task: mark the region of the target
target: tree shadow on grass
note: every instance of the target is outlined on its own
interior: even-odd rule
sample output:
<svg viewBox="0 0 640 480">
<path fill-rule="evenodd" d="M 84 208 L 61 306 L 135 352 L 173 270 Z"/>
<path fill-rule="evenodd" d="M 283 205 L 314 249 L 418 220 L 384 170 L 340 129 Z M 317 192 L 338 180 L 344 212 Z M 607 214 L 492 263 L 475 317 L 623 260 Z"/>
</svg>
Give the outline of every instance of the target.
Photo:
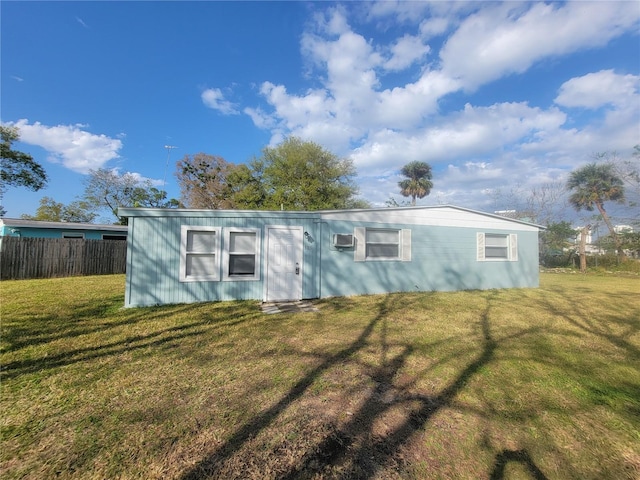
<svg viewBox="0 0 640 480">
<path fill-rule="evenodd" d="M 573 326 L 578 330 L 606 341 L 616 347 L 625 351 L 630 358 L 636 359 L 640 358 L 640 349 L 630 340 L 640 332 L 640 308 L 636 308 L 631 312 L 617 312 L 612 308 L 605 314 L 596 315 L 592 312 L 584 310 L 580 304 L 573 299 L 570 290 L 556 287 L 554 291 L 555 299 L 559 298 L 564 300 L 564 303 L 556 301 L 548 294 L 539 297 L 540 307 Z M 630 296 L 635 294 L 608 293 L 608 300 L 607 305 L 633 305 L 634 301 L 630 300 Z M 585 288 L 579 292 L 585 294 Z M 602 291 L 597 293 L 602 296 Z"/>
<path fill-rule="evenodd" d="M 132 316 L 128 316 L 116 322 L 112 321 L 100 321 L 109 315 L 109 313 L 123 304 L 123 295 L 115 295 L 106 300 L 97 304 L 91 301 L 73 306 L 73 317 L 68 317 L 40 312 L 36 315 L 25 314 L 22 318 L 9 318 L 5 313 L 4 318 L 3 340 L 7 345 L 3 348 L 7 352 L 15 351 L 28 346 L 34 346 L 61 339 L 66 339 L 109 329 L 124 324 L 133 324 L 141 318 Z"/>
<path fill-rule="evenodd" d="M 505 477 L 505 469 L 509 463 L 518 463 L 524 466 L 531 477 L 535 480 L 547 480 L 547 478 L 532 460 L 529 454 L 526 450 L 504 450 L 496 455 L 494 468 L 489 478 L 491 480 L 503 480 Z"/>
<path fill-rule="evenodd" d="M 480 315 L 481 341 L 481 351 L 478 357 L 472 361 L 437 395 L 424 395 L 411 393 L 406 386 L 398 386 L 398 374 L 402 371 L 414 349 L 410 344 L 393 345 L 397 354 L 388 358 L 391 349 L 386 337 L 386 325 L 394 296 L 386 295 L 376 315 L 368 324 L 355 341 L 341 351 L 325 359 L 301 379 L 274 405 L 244 424 L 225 442 L 182 475 L 180 480 L 193 480 L 207 478 L 221 478 L 227 462 L 249 442 L 270 426 L 285 410 L 302 397 L 305 392 L 324 372 L 344 362 L 370 344 L 370 338 L 375 329 L 379 327 L 381 334 L 382 362 L 368 374 L 375 385 L 345 425 L 331 429 L 320 441 L 306 449 L 306 453 L 291 467 L 286 471 L 278 473 L 277 478 L 283 480 L 318 478 L 370 479 L 376 477 L 382 468 L 394 468 L 398 449 L 407 444 L 418 432 L 423 431 L 431 418 L 443 408 L 451 406 L 456 396 L 479 370 L 493 360 L 498 344 L 492 337 L 489 321 L 491 298 L 487 299 L 486 310 Z M 384 435 L 375 432 L 375 423 L 398 406 L 408 413 Z M 506 338 L 512 339 L 530 332 L 523 331 Z M 507 454 L 505 463 L 512 460 Z M 500 474 L 499 465 L 495 470 Z"/>
<path fill-rule="evenodd" d="M 293 403 L 301 397 L 320 375 L 334 366 L 346 360 L 365 346 L 375 328 L 385 317 L 389 309 L 388 302 L 391 297 L 387 296 L 380 308 L 377 316 L 372 319 L 360 335 L 351 345 L 326 359 L 301 379 L 274 405 L 244 425 L 231 436 L 223 445 L 180 477 L 184 480 L 197 480 L 203 478 L 218 478 L 218 470 L 223 462 L 229 458 L 247 442 L 258 435 L 262 430 L 266 428 Z"/>
<path fill-rule="evenodd" d="M 226 328 L 246 322 L 258 314 L 257 309 L 255 313 L 244 313 L 240 314 L 231 307 L 225 306 L 224 310 L 229 313 L 212 316 L 203 311 L 199 313 L 200 320 L 172 327 L 158 329 L 145 334 L 128 336 L 120 340 L 112 342 L 92 345 L 88 347 L 66 350 L 52 355 L 46 354 L 5 363 L 1 367 L 2 380 L 7 380 L 25 374 L 45 371 L 77 363 L 121 354 L 151 348 L 178 346 L 180 340 L 199 336 L 218 328 Z M 183 314 L 192 310 L 201 309 L 201 306 L 182 305 L 177 307 L 164 307 L 153 313 L 148 309 L 139 309 L 133 316 L 128 319 L 105 324 L 103 328 L 96 328 L 88 333 L 130 325 L 143 321 L 160 321 L 164 318 L 174 315 L 179 311 Z M 86 333 L 85 328 L 80 328 L 82 334 Z M 36 344 L 47 343 L 39 340 Z"/>
</svg>

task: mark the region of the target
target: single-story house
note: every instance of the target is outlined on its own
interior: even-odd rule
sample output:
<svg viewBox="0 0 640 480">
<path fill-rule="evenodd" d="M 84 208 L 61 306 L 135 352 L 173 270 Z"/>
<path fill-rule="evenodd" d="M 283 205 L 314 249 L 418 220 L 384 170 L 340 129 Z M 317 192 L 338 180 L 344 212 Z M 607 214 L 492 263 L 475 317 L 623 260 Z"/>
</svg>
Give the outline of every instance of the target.
<svg viewBox="0 0 640 480">
<path fill-rule="evenodd" d="M 39 221 L 21 219 L 5 218 L 0 218 L 0 237 L 7 236 L 29 238 L 74 238 L 90 240 L 126 240 L 128 230 L 127 226 L 119 225 L 110 225 L 83 223 Z"/>
<path fill-rule="evenodd" d="M 280 301 L 408 291 L 441 291 L 522 287 L 537 287 L 539 283 L 538 242 L 539 225 L 459 207 L 438 206 L 319 211 L 265 211 L 120 208 L 119 215 L 129 218 L 128 228 L 125 307 L 242 299 Z"/>
</svg>

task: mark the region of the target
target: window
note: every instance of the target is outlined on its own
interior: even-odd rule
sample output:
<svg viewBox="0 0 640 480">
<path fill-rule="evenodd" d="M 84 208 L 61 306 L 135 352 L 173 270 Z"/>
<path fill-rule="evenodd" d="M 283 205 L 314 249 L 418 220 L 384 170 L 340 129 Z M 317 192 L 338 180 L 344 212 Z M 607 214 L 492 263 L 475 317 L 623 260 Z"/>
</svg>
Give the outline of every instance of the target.
<svg viewBox="0 0 640 480">
<path fill-rule="evenodd" d="M 400 230 L 366 229 L 366 253 L 365 255 L 367 259 L 398 259 L 400 252 Z"/>
<path fill-rule="evenodd" d="M 219 280 L 219 271 L 220 257 L 219 253 L 220 245 L 220 227 L 194 227 L 183 225 L 181 229 L 180 281 L 212 281 Z"/>
<path fill-rule="evenodd" d="M 477 233 L 477 261 L 518 261 L 517 248 L 517 234 L 509 234 Z"/>
<path fill-rule="evenodd" d="M 411 230 L 407 229 L 388 229 L 356 227 L 354 233 L 356 244 L 354 259 L 356 261 L 379 261 L 384 260 L 411 261 Z"/>
<path fill-rule="evenodd" d="M 103 234 L 102 237 L 103 240 L 127 240 L 127 236 L 125 235 L 107 234 Z"/>
<path fill-rule="evenodd" d="M 84 233 L 82 232 L 62 232 L 62 238 L 69 239 L 84 239 Z"/>
<path fill-rule="evenodd" d="M 508 251 L 509 243 L 509 239 L 507 235 L 485 234 L 485 259 L 509 259 Z"/>
<path fill-rule="evenodd" d="M 224 280 L 257 280 L 259 277 L 259 240 L 258 229 L 225 229 L 224 266 Z"/>
</svg>

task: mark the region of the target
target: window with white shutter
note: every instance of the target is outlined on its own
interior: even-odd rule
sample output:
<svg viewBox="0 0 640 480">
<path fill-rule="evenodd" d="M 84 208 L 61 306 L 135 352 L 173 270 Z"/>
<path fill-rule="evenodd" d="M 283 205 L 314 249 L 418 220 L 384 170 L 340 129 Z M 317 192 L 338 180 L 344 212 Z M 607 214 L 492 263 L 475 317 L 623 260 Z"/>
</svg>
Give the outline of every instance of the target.
<svg viewBox="0 0 640 480">
<path fill-rule="evenodd" d="M 354 230 L 355 244 L 354 259 L 356 262 L 369 261 L 387 261 L 391 260 L 402 261 L 411 261 L 411 229 L 395 229 L 373 228 L 356 227 Z"/>
<path fill-rule="evenodd" d="M 518 261 L 517 238 L 517 234 L 505 234 L 487 233 L 477 232 L 477 261 Z"/>
</svg>

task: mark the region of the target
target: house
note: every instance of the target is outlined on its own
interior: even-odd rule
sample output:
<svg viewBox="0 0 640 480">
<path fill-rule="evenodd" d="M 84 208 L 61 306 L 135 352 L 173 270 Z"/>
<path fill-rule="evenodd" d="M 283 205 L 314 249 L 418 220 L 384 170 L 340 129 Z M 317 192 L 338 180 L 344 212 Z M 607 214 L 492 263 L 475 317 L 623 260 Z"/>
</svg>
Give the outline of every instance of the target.
<svg viewBox="0 0 640 480">
<path fill-rule="evenodd" d="M 459 207 L 458 206 L 411 207 L 303 212 L 299 211 L 253 211 L 121 208 L 118 215 L 129 218 L 125 302 L 126 307 L 241 299 L 280 301 L 408 291 L 436 291 L 522 287 L 537 287 L 539 281 L 538 258 L 538 225 Z"/>
<path fill-rule="evenodd" d="M 91 240 L 93 239 L 104 240 L 126 240 L 128 230 L 127 226 L 119 225 L 107 225 L 83 223 L 36 221 L 30 220 L 6 218 L 0 218 L 0 237 L 10 236 L 28 238 L 75 238 Z"/>
</svg>

